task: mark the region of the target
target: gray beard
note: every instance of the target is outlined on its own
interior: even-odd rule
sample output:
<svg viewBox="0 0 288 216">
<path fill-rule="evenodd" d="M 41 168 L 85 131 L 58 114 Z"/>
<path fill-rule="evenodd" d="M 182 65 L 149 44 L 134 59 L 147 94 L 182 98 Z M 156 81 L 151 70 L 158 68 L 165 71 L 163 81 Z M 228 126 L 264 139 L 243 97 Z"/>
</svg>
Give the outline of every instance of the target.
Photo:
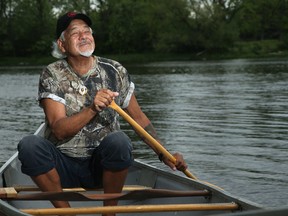
<svg viewBox="0 0 288 216">
<path fill-rule="evenodd" d="M 85 57 L 89 57 L 93 54 L 94 50 L 88 50 L 90 51 L 80 52 L 79 51 L 80 55 L 81 55 Z"/>
</svg>

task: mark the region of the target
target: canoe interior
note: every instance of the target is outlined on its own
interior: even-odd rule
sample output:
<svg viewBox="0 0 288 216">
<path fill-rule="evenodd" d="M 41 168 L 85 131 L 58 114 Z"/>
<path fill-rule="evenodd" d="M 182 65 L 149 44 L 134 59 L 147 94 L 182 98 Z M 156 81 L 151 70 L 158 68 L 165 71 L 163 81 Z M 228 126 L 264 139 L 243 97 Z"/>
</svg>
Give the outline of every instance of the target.
<svg viewBox="0 0 288 216">
<path fill-rule="evenodd" d="M 235 202 L 240 205 L 240 209 L 232 212 L 255 210 L 261 208 L 259 205 L 232 195 L 212 185 L 190 179 L 186 177 L 167 172 L 148 165 L 136 160 L 130 169 L 125 185 L 139 185 L 156 189 L 163 189 L 187 191 L 196 190 L 209 190 L 212 196 L 206 197 L 201 196 L 197 197 L 157 198 L 138 200 L 123 200 L 119 201 L 119 205 L 147 205 L 154 204 L 161 205 L 170 204 L 217 203 L 226 203 Z M 0 183 L 0 187 L 30 186 L 34 184 L 30 178 L 30 177 L 21 173 L 20 163 L 16 152 L 0 169 L 1 174 Z M 21 200 L 10 201 L 0 200 L 0 216 L 2 211 L 4 215 L 28 215 L 17 209 L 54 208 L 49 201 L 19 201 Z M 167 216 L 174 215 L 178 215 L 182 216 L 224 214 L 231 213 L 231 210 L 226 210 L 208 211 L 200 210 L 202 211 L 154 212 L 151 214 L 160 216 L 163 215 Z M 72 207 L 83 207 L 102 206 L 102 201 L 74 201 L 70 203 Z M 116 215 L 147 215 L 152 213 L 122 213 Z M 41 135 L 43 131 L 43 124 L 36 133 Z M 93 193 L 103 193 L 100 191 L 93 191 Z"/>
</svg>

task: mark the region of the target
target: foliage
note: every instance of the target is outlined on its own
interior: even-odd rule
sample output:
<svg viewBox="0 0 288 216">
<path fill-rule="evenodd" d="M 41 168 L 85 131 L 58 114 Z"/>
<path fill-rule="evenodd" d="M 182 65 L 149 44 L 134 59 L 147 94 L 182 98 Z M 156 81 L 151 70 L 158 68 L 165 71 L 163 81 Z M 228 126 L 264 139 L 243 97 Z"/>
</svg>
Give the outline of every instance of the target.
<svg viewBox="0 0 288 216">
<path fill-rule="evenodd" d="M 280 52 L 278 48 L 282 46 L 282 43 L 278 40 L 266 40 L 264 41 L 256 41 L 242 42 L 238 42 L 230 49 L 230 53 L 234 55 L 243 54 L 246 56 L 251 57 L 259 56 L 263 56 L 267 55 L 267 53 L 271 55 L 269 56 L 272 56 L 279 53 Z"/>
<path fill-rule="evenodd" d="M 261 0 L 253 1 L 247 0 L 243 0 L 242 9 L 239 13 L 236 19 L 241 32 L 240 33 L 242 38 L 248 40 L 280 39 L 283 34 L 287 34 L 288 16 L 287 17 L 288 9 L 288 0 L 275 0 L 271 1 Z"/>
<path fill-rule="evenodd" d="M 238 46 L 244 41 L 261 41 L 266 40 L 273 45 L 273 51 L 288 49 L 288 0 L 259 0 L 255 1 L 247 0 L 140 0 L 18 0 L 1 0 L 0 7 L 0 56 L 45 56 L 50 54 L 51 41 L 55 39 L 55 26 L 57 17 L 68 11 L 78 11 L 88 14 L 93 22 L 93 26 L 98 53 L 112 54 L 143 53 L 188 53 L 200 55 L 204 53 L 223 53 L 242 49 Z M 255 50 L 260 49 L 259 54 L 268 49 L 260 48 L 255 45 Z"/>
</svg>

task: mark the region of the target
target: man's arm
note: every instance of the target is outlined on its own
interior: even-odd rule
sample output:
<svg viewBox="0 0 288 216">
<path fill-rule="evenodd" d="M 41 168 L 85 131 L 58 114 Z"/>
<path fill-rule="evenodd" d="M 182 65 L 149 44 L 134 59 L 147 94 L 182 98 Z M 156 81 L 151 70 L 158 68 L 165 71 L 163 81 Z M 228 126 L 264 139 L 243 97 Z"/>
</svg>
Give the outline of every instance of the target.
<svg viewBox="0 0 288 216">
<path fill-rule="evenodd" d="M 89 107 L 84 107 L 80 112 L 73 115 L 68 118 L 66 114 L 65 105 L 59 102 L 57 102 L 51 99 L 41 99 L 41 106 L 42 104 L 47 119 L 52 132 L 56 137 L 57 139 L 62 140 L 73 136 L 77 134 L 86 124 L 90 122 L 92 118 L 94 118 L 97 113 L 102 111 L 104 108 L 108 107 L 111 102 L 118 94 L 117 92 L 113 92 L 106 89 L 102 89 L 97 92 L 93 102 Z"/>
<path fill-rule="evenodd" d="M 153 126 L 151 122 L 145 114 L 141 109 L 134 94 L 133 94 L 129 103 L 129 105 L 125 110 L 139 125 L 143 128 L 154 138 L 161 144 L 161 143 Z M 176 164 L 174 164 L 166 158 L 164 157 L 162 158 L 164 163 L 170 167 L 170 168 L 175 170 L 176 168 L 179 170 L 183 170 L 187 169 L 187 166 L 184 160 L 182 155 L 178 153 L 176 153 L 173 155 L 176 159 Z M 150 146 L 158 156 L 162 152 L 158 152 L 158 150 L 146 139 L 140 135 L 140 136 L 146 144 Z"/>
<path fill-rule="evenodd" d="M 140 126 L 148 132 L 151 136 L 159 141 L 159 140 L 157 137 L 156 131 L 155 130 L 151 122 L 145 114 L 141 109 L 138 103 L 134 94 L 131 97 L 129 104 L 129 105 L 125 110 Z M 139 134 L 138 134 L 144 142 L 150 146 L 158 156 L 160 152 L 158 152 L 156 148 L 145 139 L 145 137 L 143 137 Z"/>
<path fill-rule="evenodd" d="M 49 125 L 51 129 L 53 134 L 55 135 L 57 139 L 61 140 L 74 136 L 97 114 L 97 112 L 92 106 L 90 107 L 83 108 L 80 112 L 70 117 L 67 117 L 66 114 L 65 105 L 59 102 L 55 101 L 51 99 L 42 99 L 41 102 L 41 106 L 42 104 Z"/>
</svg>

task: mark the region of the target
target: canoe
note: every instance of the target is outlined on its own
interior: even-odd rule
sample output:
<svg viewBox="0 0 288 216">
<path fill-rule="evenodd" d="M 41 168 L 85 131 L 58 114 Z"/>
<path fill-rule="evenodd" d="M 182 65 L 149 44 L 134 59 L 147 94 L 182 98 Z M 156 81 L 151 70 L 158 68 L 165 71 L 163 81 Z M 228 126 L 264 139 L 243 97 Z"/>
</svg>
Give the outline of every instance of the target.
<svg viewBox="0 0 288 216">
<path fill-rule="evenodd" d="M 21 173 L 17 152 L 0 168 L 0 215 L 14 216 L 35 215 L 65 215 L 69 214 L 80 215 L 94 215 L 113 212 L 123 215 L 155 215 L 163 216 L 178 215 L 182 216 L 205 215 L 236 215 L 243 212 L 252 212 L 264 209 L 260 205 L 242 198 L 235 196 L 212 184 L 198 180 L 191 179 L 186 176 L 166 171 L 160 169 L 137 160 L 135 160 L 129 171 L 122 194 L 104 194 L 101 189 L 90 190 L 83 188 L 65 188 L 63 192 L 41 192 L 27 175 Z M 72 208 L 54 208 L 51 204 L 49 200 L 69 200 Z M 104 199 L 119 199 L 119 206 L 107 207 L 103 207 L 102 204 Z M 42 124 L 34 134 L 42 135 L 46 124 Z"/>
</svg>

